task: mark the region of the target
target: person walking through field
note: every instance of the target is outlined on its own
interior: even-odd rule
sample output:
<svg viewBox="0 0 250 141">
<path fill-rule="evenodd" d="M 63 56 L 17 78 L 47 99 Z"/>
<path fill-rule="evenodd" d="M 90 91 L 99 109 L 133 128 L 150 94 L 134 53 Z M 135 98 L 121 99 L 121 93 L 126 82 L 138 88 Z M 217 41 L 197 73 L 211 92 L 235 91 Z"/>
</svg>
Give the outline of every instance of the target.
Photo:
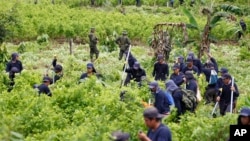
<svg viewBox="0 0 250 141">
<path fill-rule="evenodd" d="M 95 28 L 92 27 L 88 36 L 89 38 L 90 53 L 90 58 L 93 63 L 93 56 L 95 53 L 96 57 L 96 60 L 99 56 L 99 50 L 97 48 L 98 39 L 95 34 Z"/>
<path fill-rule="evenodd" d="M 172 141 L 172 134 L 169 128 L 161 122 L 161 121 L 164 116 L 165 115 L 160 114 L 156 108 L 154 107 L 150 107 L 146 109 L 145 109 L 143 114 L 145 125 L 149 128 L 147 134 L 146 134 L 141 131 L 139 131 L 138 136 L 139 140 L 142 141 Z"/>
<path fill-rule="evenodd" d="M 129 48 L 131 43 L 129 37 L 128 39 L 127 32 L 125 31 L 123 31 L 122 36 L 120 36 L 117 38 L 115 42 L 117 43 L 115 44 L 118 44 L 120 49 L 119 58 L 119 60 L 121 60 L 125 52 L 128 51 Z"/>
<path fill-rule="evenodd" d="M 216 100 L 219 102 L 220 112 L 221 115 L 225 115 L 227 113 L 225 112 L 230 112 L 231 105 L 232 103 L 232 108 L 233 110 L 236 106 L 237 96 L 238 98 L 239 94 L 238 88 L 235 82 L 234 82 L 232 86 L 232 78 L 230 74 L 226 73 L 221 77 L 223 81 L 223 84 L 221 89 L 220 89 Z M 233 100 L 231 104 L 231 101 L 231 92 L 233 92 Z"/>
<path fill-rule="evenodd" d="M 158 55 L 157 60 L 158 60 L 154 65 L 153 71 L 152 75 L 154 76 L 156 81 L 159 80 L 164 81 L 168 78 L 169 74 L 169 69 L 168 64 L 164 62 L 164 56 L 162 55 Z"/>
<path fill-rule="evenodd" d="M 23 71 L 23 66 L 21 61 L 19 59 L 19 55 L 17 53 L 13 53 L 11 56 L 11 60 L 7 63 L 6 68 L 6 72 L 9 73 L 10 82 L 10 86 L 11 88 L 7 91 L 11 91 L 11 90 L 15 83 L 14 80 L 16 72 L 17 73 L 21 73 L 22 69 Z"/>
</svg>

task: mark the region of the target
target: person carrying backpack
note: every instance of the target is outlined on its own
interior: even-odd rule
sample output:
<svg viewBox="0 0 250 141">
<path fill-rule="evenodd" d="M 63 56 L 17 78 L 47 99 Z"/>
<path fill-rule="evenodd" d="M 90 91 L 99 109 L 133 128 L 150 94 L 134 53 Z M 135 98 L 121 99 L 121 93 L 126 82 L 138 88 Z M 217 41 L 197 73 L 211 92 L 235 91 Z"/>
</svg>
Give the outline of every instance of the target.
<svg viewBox="0 0 250 141">
<path fill-rule="evenodd" d="M 167 115 L 169 115 L 170 111 L 170 104 L 166 96 L 166 95 L 163 90 L 159 87 L 158 82 L 154 81 L 155 82 L 151 82 L 149 85 L 149 89 L 150 87 L 151 92 L 154 96 L 155 100 L 154 105 L 158 110 L 160 114 Z"/>
<path fill-rule="evenodd" d="M 206 77 L 206 82 L 207 80 L 208 84 L 205 89 L 206 90 L 204 95 L 206 100 L 205 104 L 210 104 L 208 103 L 214 102 L 215 104 L 216 100 L 216 86 L 218 78 L 217 71 L 218 73 L 218 66 L 216 60 L 214 58 L 213 59 L 209 53 L 208 55 L 210 59 L 207 63 L 205 63 L 203 68 L 203 72 Z"/>
<path fill-rule="evenodd" d="M 166 82 L 166 89 L 171 93 L 174 100 L 175 107 L 177 108 L 177 116 L 178 118 L 188 110 L 191 112 L 194 112 L 195 109 L 197 104 L 197 99 L 195 93 L 192 91 L 177 87 L 173 80 L 170 80 Z"/>
</svg>

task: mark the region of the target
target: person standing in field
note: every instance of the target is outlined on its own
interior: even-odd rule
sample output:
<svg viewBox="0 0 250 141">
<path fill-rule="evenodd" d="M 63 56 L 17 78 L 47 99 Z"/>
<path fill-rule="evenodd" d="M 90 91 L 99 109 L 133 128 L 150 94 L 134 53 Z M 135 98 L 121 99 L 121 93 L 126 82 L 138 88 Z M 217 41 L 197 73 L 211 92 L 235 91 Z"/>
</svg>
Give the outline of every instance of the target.
<svg viewBox="0 0 250 141">
<path fill-rule="evenodd" d="M 230 74 L 226 73 L 220 78 L 222 78 L 223 84 L 221 89 L 220 89 L 216 100 L 217 100 L 218 103 L 219 101 L 220 113 L 222 116 L 226 114 L 226 112 L 230 112 L 231 105 L 232 103 L 233 108 L 232 106 L 233 111 L 236 106 L 237 97 L 239 96 L 239 92 L 236 83 L 234 82 L 232 86 L 232 78 Z M 231 104 L 231 102 L 231 92 L 233 92 L 233 100 Z"/>
<path fill-rule="evenodd" d="M 95 28 L 92 27 L 88 36 L 89 38 L 90 53 L 90 58 L 93 63 L 93 56 L 95 53 L 96 56 L 96 60 L 98 58 L 99 54 L 99 50 L 97 49 L 97 45 L 98 39 L 95 34 Z"/>
<path fill-rule="evenodd" d="M 145 109 L 143 114 L 145 125 L 149 128 L 147 134 L 146 134 L 141 131 L 139 131 L 138 136 L 139 140 L 142 141 L 172 141 L 172 134 L 169 128 L 161 122 L 161 121 L 164 116 L 165 115 L 160 114 L 156 108 L 154 107 L 150 107 L 146 109 Z"/>
<path fill-rule="evenodd" d="M 171 74 L 170 79 L 174 81 L 175 84 L 179 87 L 183 84 L 185 79 L 185 75 L 181 72 L 180 71 L 180 65 L 176 64 L 174 64 L 173 69 L 173 73 Z"/>
<path fill-rule="evenodd" d="M 169 74 L 169 70 L 168 63 L 167 65 L 164 61 L 164 56 L 162 55 L 158 55 L 157 60 L 158 60 L 154 65 L 153 71 L 152 75 L 154 76 L 156 81 L 159 80 L 164 81 L 168 78 Z"/>
<path fill-rule="evenodd" d="M 51 97 L 52 95 L 52 94 L 48 86 L 51 84 L 52 84 L 52 79 L 49 77 L 45 76 L 43 79 L 43 83 L 37 87 L 39 95 L 42 94 L 46 94 L 46 95 Z"/>
<path fill-rule="evenodd" d="M 129 37 L 128 39 L 127 32 L 125 31 L 123 31 L 122 36 L 120 36 L 116 39 L 115 43 L 116 41 L 116 44 L 118 44 L 120 49 L 119 58 L 119 60 L 121 60 L 125 52 L 128 51 L 129 47 L 131 43 Z"/>
<path fill-rule="evenodd" d="M 16 72 L 17 73 L 21 73 L 21 72 L 23 69 L 22 63 L 19 59 L 19 55 L 17 53 L 13 53 L 11 56 L 11 60 L 7 63 L 6 68 L 6 72 L 9 73 L 10 83 L 10 87 L 13 87 L 15 83 L 14 80 Z M 8 90 L 9 92 L 12 88 Z"/>
</svg>

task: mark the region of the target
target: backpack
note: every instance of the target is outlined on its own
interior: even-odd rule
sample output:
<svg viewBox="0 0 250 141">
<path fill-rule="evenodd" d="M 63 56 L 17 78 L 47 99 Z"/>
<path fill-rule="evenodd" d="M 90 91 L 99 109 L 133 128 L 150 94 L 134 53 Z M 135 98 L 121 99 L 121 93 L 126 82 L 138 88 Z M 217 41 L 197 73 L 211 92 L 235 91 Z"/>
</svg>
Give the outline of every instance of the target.
<svg viewBox="0 0 250 141">
<path fill-rule="evenodd" d="M 165 95 L 167 100 L 167 103 L 170 105 L 174 105 L 174 101 L 172 95 L 167 91 L 165 91 Z"/>
<path fill-rule="evenodd" d="M 211 76 L 210 74 L 209 84 L 216 84 L 218 79 L 217 72 L 215 70 L 211 70 Z"/>
<path fill-rule="evenodd" d="M 185 108 L 188 110 L 194 110 L 196 108 L 197 102 L 197 98 L 195 92 L 191 90 L 187 90 L 187 89 L 182 88 L 180 89 L 182 93 L 182 101 L 185 105 Z"/>
</svg>

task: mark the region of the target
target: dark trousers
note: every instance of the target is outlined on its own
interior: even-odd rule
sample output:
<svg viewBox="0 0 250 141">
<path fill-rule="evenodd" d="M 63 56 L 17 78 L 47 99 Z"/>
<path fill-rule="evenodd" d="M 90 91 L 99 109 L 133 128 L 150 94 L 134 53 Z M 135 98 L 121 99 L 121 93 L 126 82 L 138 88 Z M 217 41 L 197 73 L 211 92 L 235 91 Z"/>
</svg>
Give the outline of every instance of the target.
<svg viewBox="0 0 250 141">
<path fill-rule="evenodd" d="M 206 89 L 205 93 L 205 97 L 206 103 L 209 103 L 214 102 L 215 104 L 216 100 L 216 96 L 217 98 L 216 92 L 217 92 L 215 87 L 213 87 L 207 86 Z"/>
<path fill-rule="evenodd" d="M 124 50 L 120 49 L 119 56 L 119 60 L 121 60 L 126 50 Z"/>
<path fill-rule="evenodd" d="M 92 46 L 91 48 L 90 46 L 90 55 L 91 61 L 93 58 L 94 53 L 96 56 L 96 60 L 99 56 L 99 51 L 96 46 Z"/>
<path fill-rule="evenodd" d="M 220 113 L 221 115 L 225 115 L 227 113 L 225 112 L 230 112 L 231 105 L 230 101 L 229 103 L 224 102 L 226 101 L 221 100 L 219 103 Z M 232 110 L 234 110 L 236 106 L 236 101 L 233 101 L 233 106 Z"/>
</svg>

